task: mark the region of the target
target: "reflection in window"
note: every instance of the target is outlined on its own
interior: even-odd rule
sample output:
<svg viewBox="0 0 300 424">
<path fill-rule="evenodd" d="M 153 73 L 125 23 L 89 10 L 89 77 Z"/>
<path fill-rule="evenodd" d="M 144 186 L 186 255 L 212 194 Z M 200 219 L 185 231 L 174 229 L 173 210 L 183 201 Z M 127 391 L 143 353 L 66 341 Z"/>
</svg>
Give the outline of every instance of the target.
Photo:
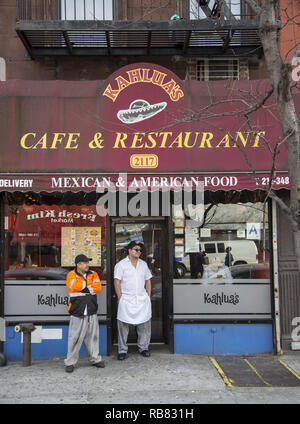
<svg viewBox="0 0 300 424">
<path fill-rule="evenodd" d="M 255 203 L 238 203 L 234 204 L 218 203 L 205 205 L 206 212 L 204 221 L 201 227 L 196 230 L 197 234 L 193 234 L 193 238 L 185 236 L 181 257 L 179 248 L 175 247 L 175 258 L 181 269 L 181 275 L 175 278 L 218 279 L 217 283 L 222 283 L 221 278 L 227 278 L 227 282 L 238 281 L 257 280 L 268 283 L 270 279 L 270 269 L 269 230 L 267 209 L 262 202 Z M 220 265 L 218 270 L 213 273 L 212 266 L 215 261 L 219 261 Z M 187 228 L 188 217 L 185 216 L 185 233 Z"/>
<path fill-rule="evenodd" d="M 65 280 L 68 270 L 74 268 L 74 259 L 77 254 L 83 253 L 90 257 L 94 257 L 90 267 L 99 273 L 100 278 L 104 279 L 106 271 L 106 250 L 105 246 L 106 232 L 106 223 L 105 218 L 98 216 L 96 209 L 96 202 L 91 204 L 75 204 L 79 196 L 73 193 L 69 195 L 68 204 L 58 204 L 61 199 L 53 195 L 45 196 L 46 203 L 37 195 L 29 194 L 21 195 L 9 194 L 5 207 L 5 280 Z"/>
<path fill-rule="evenodd" d="M 216 245 L 213 243 L 205 243 L 204 246 L 204 251 L 208 254 L 212 254 L 216 253 Z"/>
<path fill-rule="evenodd" d="M 218 253 L 224 253 L 225 251 L 225 247 L 224 243 L 217 243 L 218 251 Z"/>
<path fill-rule="evenodd" d="M 116 263 L 125 258 L 128 254 L 127 247 L 130 242 L 134 241 L 142 243 L 143 247 L 140 258 L 146 262 L 153 275 L 161 275 L 162 249 L 162 235 L 161 224 L 143 223 L 133 223 L 135 224 L 126 223 L 116 225 Z"/>
</svg>

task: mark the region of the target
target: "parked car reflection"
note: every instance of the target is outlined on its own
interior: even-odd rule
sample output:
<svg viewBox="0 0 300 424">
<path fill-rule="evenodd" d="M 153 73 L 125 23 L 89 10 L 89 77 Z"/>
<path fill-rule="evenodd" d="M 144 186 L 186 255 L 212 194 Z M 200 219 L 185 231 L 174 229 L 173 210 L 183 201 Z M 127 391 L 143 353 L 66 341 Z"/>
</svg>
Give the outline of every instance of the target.
<svg viewBox="0 0 300 424">
<path fill-rule="evenodd" d="M 12 269 L 5 271 L 5 280 L 62 280 L 66 281 L 66 276 L 70 270 L 74 269 L 74 267 L 67 268 L 51 267 L 24 267 Z M 100 267 L 90 267 L 97 272 L 100 278 L 101 282 L 106 280 L 104 270 Z"/>
<path fill-rule="evenodd" d="M 25 268 L 20 268 L 12 269 L 5 271 L 5 280 L 66 280 L 66 277 L 69 270 L 62 268 L 56 268 L 36 267 L 32 267 L 28 268 L 24 267 Z"/>
<path fill-rule="evenodd" d="M 270 267 L 269 263 L 258 263 L 256 264 L 247 264 L 235 265 L 230 267 L 231 274 L 234 279 L 270 279 Z"/>
</svg>

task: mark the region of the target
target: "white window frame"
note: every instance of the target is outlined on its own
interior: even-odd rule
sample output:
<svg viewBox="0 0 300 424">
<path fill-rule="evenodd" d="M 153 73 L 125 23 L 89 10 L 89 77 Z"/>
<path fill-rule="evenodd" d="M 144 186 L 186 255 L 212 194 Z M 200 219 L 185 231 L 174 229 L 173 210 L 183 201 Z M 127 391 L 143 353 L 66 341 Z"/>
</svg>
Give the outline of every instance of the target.
<svg viewBox="0 0 300 424">
<path fill-rule="evenodd" d="M 100 20 L 113 20 L 113 0 L 61 0 L 61 20 Z"/>
</svg>

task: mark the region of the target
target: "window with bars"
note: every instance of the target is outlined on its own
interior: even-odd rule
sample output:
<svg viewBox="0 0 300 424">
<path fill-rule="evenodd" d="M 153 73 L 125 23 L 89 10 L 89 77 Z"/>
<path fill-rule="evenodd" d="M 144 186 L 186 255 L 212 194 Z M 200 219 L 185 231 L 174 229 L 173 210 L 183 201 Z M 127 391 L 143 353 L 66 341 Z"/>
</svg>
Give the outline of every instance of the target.
<svg viewBox="0 0 300 424">
<path fill-rule="evenodd" d="M 201 81 L 218 80 L 240 80 L 240 66 L 239 59 L 202 59 L 197 61 L 196 66 L 196 79 Z"/>
</svg>

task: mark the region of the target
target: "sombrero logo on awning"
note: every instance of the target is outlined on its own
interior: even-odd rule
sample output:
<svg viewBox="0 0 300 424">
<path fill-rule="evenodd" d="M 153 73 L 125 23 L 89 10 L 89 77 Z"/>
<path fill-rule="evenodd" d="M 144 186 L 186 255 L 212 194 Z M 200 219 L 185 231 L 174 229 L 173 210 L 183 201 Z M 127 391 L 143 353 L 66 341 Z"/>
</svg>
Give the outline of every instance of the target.
<svg viewBox="0 0 300 424">
<path fill-rule="evenodd" d="M 162 102 L 151 105 L 145 100 L 138 99 L 133 101 L 130 105 L 129 109 L 123 110 L 118 111 L 117 116 L 122 123 L 136 123 L 146 119 L 148 119 L 164 110 L 168 104 L 166 102 Z"/>
<path fill-rule="evenodd" d="M 111 78 L 103 93 L 103 95 L 116 104 L 121 103 L 116 113 L 118 120 L 125 124 L 134 124 L 152 118 L 168 108 L 168 102 L 172 103 L 177 102 L 185 95 L 180 82 L 176 76 L 168 70 L 157 65 L 147 64 L 135 64 L 123 68 L 114 74 Z M 118 97 L 123 93 L 122 100 Z M 156 91 L 157 87 L 160 90 Z M 129 98 L 133 100 L 128 101 Z M 127 99 L 127 103 L 124 99 Z"/>
</svg>

